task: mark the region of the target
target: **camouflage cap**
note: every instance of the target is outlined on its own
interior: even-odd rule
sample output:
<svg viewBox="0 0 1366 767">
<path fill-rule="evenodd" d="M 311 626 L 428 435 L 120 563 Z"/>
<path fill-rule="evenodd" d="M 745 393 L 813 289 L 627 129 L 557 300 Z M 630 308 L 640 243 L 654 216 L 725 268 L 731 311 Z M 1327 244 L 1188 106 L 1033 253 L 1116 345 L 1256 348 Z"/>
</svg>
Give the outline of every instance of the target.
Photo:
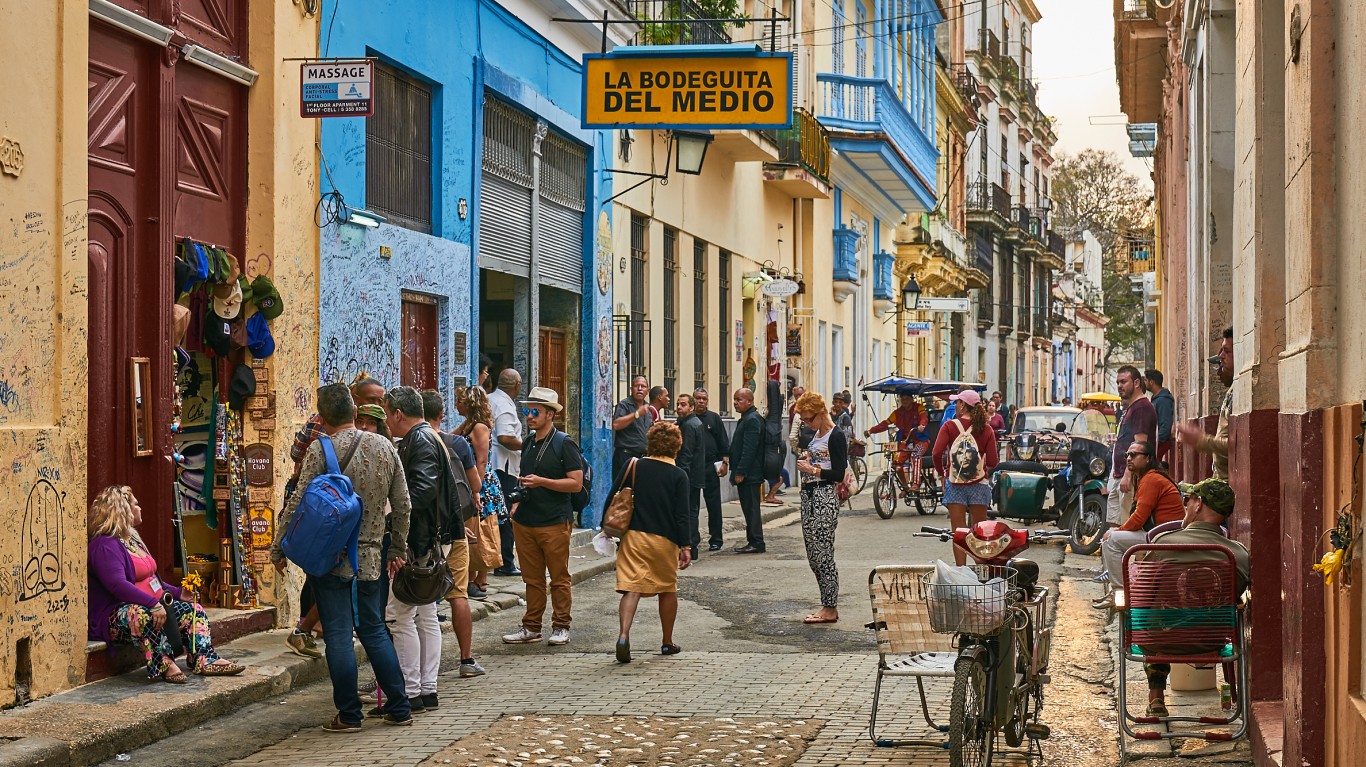
<svg viewBox="0 0 1366 767">
<path fill-rule="evenodd" d="M 1199 497 L 1205 505 L 1215 512 L 1227 517 L 1234 511 L 1235 499 L 1234 493 L 1227 481 L 1219 478 L 1209 478 L 1195 484 L 1181 483 L 1179 487 L 1182 493 L 1188 497 L 1192 496 Z"/>
</svg>

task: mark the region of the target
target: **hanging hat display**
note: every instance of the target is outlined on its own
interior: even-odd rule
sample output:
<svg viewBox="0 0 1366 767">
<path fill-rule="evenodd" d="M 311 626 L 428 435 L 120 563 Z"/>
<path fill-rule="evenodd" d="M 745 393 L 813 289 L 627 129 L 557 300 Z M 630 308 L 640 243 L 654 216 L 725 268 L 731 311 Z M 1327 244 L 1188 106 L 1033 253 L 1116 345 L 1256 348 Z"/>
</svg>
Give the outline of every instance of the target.
<svg viewBox="0 0 1366 767">
<path fill-rule="evenodd" d="M 223 319 L 230 320 L 237 318 L 241 311 L 243 298 L 243 294 L 239 282 L 233 282 L 230 289 L 225 296 L 219 295 L 221 286 L 216 286 L 213 301 L 213 311 Z"/>
<path fill-rule="evenodd" d="M 259 311 L 246 321 L 247 345 L 253 357 L 263 359 L 272 355 L 275 350 L 275 342 L 266 319 Z"/>
<path fill-rule="evenodd" d="M 268 320 L 272 320 L 279 316 L 283 310 L 281 296 L 271 280 L 263 274 L 255 278 L 252 284 L 252 300 L 255 304 L 259 313 L 263 315 Z"/>
</svg>

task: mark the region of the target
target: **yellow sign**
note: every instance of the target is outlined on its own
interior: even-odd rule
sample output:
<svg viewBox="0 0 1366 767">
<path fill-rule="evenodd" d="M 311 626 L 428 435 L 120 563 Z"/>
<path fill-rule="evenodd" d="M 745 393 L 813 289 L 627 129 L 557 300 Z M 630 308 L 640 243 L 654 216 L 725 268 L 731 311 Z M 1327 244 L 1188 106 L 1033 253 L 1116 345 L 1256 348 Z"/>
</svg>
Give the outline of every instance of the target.
<svg viewBox="0 0 1366 767">
<path fill-rule="evenodd" d="M 792 116 L 793 70 L 791 54 L 755 54 L 745 55 L 667 57 L 608 55 L 585 55 L 584 106 L 584 128 L 631 128 L 784 129 L 790 127 Z"/>
</svg>

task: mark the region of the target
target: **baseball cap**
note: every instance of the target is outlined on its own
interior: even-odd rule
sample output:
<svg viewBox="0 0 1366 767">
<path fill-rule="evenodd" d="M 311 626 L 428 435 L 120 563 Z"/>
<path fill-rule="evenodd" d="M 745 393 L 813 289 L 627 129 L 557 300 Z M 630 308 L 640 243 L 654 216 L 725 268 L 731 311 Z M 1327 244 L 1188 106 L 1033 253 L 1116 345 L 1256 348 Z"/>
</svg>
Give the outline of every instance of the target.
<svg viewBox="0 0 1366 767">
<path fill-rule="evenodd" d="M 968 389 L 951 396 L 950 401 L 962 401 L 966 406 L 971 407 L 975 406 L 981 402 L 980 394 L 974 390 Z"/>
<path fill-rule="evenodd" d="M 258 275 L 252 283 L 252 300 L 255 304 L 259 313 L 265 316 L 266 320 L 272 320 L 279 316 L 283 310 L 281 296 L 271 280 L 266 275 Z"/>
<path fill-rule="evenodd" d="M 205 346 L 219 357 L 226 357 L 232 350 L 231 338 L 232 332 L 232 323 L 210 310 L 206 315 L 203 327 L 203 336 Z"/>
<path fill-rule="evenodd" d="M 258 312 L 248 319 L 246 323 L 247 346 L 253 357 L 263 359 L 272 355 L 275 350 L 275 342 L 265 317 Z"/>
<path fill-rule="evenodd" d="M 1197 483 L 1180 483 L 1179 488 L 1183 495 L 1198 497 L 1212 510 L 1226 517 L 1234 511 L 1235 495 L 1227 481 L 1219 478 L 1209 478 Z"/>
<path fill-rule="evenodd" d="M 230 289 L 225 296 L 215 295 L 213 299 L 213 309 L 216 314 L 224 319 L 229 320 L 235 319 L 241 311 L 243 299 L 243 293 L 239 282 L 233 281 Z"/>
<path fill-rule="evenodd" d="M 256 377 L 249 366 L 239 363 L 234 370 L 231 380 L 228 398 L 230 408 L 241 411 L 246 398 L 256 394 Z"/>
</svg>

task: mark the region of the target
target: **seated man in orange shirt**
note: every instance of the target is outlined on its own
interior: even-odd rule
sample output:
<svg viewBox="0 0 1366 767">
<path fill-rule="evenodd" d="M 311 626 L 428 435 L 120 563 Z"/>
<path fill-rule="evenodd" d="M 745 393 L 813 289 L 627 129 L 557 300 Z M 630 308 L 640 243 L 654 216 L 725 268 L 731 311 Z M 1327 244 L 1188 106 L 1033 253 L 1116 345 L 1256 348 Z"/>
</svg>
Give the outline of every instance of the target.
<svg viewBox="0 0 1366 767">
<path fill-rule="evenodd" d="M 919 485 L 921 462 L 919 457 L 926 454 L 929 448 L 928 413 L 913 395 L 903 393 L 900 397 L 900 407 L 884 420 L 865 432 L 865 436 L 884 432 L 895 425 L 900 449 L 896 458 L 898 471 L 906 488 L 913 489 Z"/>
<path fill-rule="evenodd" d="M 1120 568 L 1124 554 L 1130 547 L 1147 542 L 1147 523 L 1151 520 L 1153 526 L 1173 521 L 1180 522 L 1184 517 L 1184 505 L 1179 488 L 1166 472 L 1154 466 L 1153 443 L 1136 441 L 1126 450 L 1126 461 L 1132 476 L 1137 477 L 1133 511 L 1124 523 L 1104 534 L 1101 550 L 1103 564 L 1112 584 L 1118 585 L 1123 577 Z M 1093 602 L 1094 607 L 1105 609 L 1113 606 L 1113 593 Z"/>
</svg>

